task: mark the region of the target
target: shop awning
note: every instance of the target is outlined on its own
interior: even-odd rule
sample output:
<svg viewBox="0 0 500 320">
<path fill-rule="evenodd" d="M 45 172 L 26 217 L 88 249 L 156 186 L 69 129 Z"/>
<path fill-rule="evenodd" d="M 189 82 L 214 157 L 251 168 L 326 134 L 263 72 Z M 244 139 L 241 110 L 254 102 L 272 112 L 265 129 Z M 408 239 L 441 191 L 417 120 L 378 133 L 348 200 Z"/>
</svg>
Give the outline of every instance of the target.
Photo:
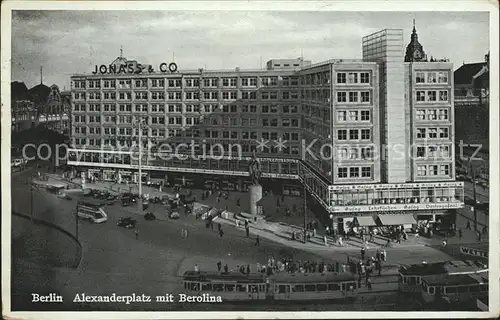
<svg viewBox="0 0 500 320">
<path fill-rule="evenodd" d="M 413 214 L 379 214 L 378 217 L 383 225 L 389 226 L 402 225 L 412 224 L 416 224 Z"/>
<path fill-rule="evenodd" d="M 372 226 L 376 226 L 376 222 L 374 220 L 372 216 L 362 216 L 358 217 L 355 217 L 354 220 L 354 225 L 364 227 Z"/>
</svg>

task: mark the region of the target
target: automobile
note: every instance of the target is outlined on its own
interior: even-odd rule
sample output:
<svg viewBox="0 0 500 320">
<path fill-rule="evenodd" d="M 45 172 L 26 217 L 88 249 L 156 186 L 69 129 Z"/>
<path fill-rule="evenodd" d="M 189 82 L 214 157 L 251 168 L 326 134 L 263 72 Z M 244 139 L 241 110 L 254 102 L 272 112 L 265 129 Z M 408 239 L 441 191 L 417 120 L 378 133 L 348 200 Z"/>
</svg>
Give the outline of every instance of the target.
<svg viewBox="0 0 500 320">
<path fill-rule="evenodd" d="M 149 220 L 155 220 L 156 218 L 156 216 L 151 212 L 147 212 L 144 216 L 145 220 L 151 221 Z"/>
<path fill-rule="evenodd" d="M 61 198 L 62 199 L 71 200 L 72 198 L 67 194 L 62 192 L 58 194 L 57 193 L 57 197 Z"/>
<path fill-rule="evenodd" d="M 157 196 L 151 199 L 152 203 L 157 204 L 158 204 L 162 203 L 162 199 L 159 197 Z"/>
<path fill-rule="evenodd" d="M 132 217 L 122 217 L 120 218 L 119 219 L 119 223 L 118 221 L 117 226 L 126 228 L 127 229 L 135 228 L 137 220 L 136 222 L 136 220 L 131 218 Z"/>
<path fill-rule="evenodd" d="M 168 217 L 171 219 L 176 220 L 180 218 L 180 216 L 178 212 L 176 211 L 169 211 L 168 213 Z"/>
</svg>

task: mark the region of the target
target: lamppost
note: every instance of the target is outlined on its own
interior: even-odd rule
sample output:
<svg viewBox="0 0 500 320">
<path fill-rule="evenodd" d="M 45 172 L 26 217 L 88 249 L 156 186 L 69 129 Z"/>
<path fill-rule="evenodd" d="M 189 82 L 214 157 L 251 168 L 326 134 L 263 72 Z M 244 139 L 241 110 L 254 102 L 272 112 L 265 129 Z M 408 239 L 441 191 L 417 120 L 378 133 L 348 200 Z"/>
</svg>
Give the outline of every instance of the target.
<svg viewBox="0 0 500 320">
<path fill-rule="evenodd" d="M 304 227 L 303 242 L 306 243 L 307 239 L 306 235 L 307 231 L 307 191 L 305 183 L 305 180 L 304 182 Z"/>
<path fill-rule="evenodd" d="M 472 180 L 473 190 L 473 204 L 472 208 L 474 215 L 474 230 L 476 231 L 478 230 L 477 211 L 477 200 L 476 179 L 476 172 L 472 161 L 473 161 L 472 157 L 470 157 L 468 162 L 468 166 L 470 169 L 471 176 Z"/>
</svg>

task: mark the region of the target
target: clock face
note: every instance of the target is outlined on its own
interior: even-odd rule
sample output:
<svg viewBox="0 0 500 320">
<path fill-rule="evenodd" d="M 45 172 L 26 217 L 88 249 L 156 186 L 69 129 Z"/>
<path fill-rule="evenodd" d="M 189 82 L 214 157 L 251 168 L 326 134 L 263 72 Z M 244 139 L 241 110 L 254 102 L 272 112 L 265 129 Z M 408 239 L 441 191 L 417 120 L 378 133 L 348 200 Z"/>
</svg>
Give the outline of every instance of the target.
<svg viewBox="0 0 500 320">
<path fill-rule="evenodd" d="M 422 58 L 422 54 L 421 53 L 418 49 L 414 51 L 414 58 L 416 59 L 420 59 Z"/>
</svg>

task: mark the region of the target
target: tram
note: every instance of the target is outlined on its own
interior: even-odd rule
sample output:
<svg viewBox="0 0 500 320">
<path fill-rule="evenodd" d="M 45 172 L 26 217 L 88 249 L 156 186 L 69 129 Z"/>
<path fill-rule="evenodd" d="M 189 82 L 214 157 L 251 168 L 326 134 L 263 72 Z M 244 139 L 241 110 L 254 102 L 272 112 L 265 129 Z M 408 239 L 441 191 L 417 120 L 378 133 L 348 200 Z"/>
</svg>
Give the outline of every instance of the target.
<svg viewBox="0 0 500 320">
<path fill-rule="evenodd" d="M 488 278 L 487 274 L 456 274 L 452 275 L 448 274 L 442 275 L 434 275 L 422 277 L 422 299 L 425 303 L 444 302 L 451 304 L 457 304 L 469 302 L 475 300 L 488 292 Z"/>
<path fill-rule="evenodd" d="M 183 275 L 185 293 L 200 295 L 204 293 L 209 293 L 221 296 L 223 301 L 241 301 L 262 300 L 291 301 L 326 300 L 343 299 L 355 299 L 358 292 L 358 284 L 357 275 L 349 273 L 319 273 L 315 274 L 309 273 L 298 273 L 294 274 L 284 273 L 275 274 L 267 277 L 263 274 L 254 274 L 246 275 L 239 273 L 198 272 L 188 271 Z"/>
<path fill-rule="evenodd" d="M 432 263 L 425 263 L 402 266 L 399 270 L 398 285 L 400 292 L 421 293 L 422 277 L 436 275 L 472 274 L 482 274 L 488 272 L 487 266 L 478 261 L 460 261 L 451 261 Z"/>
<path fill-rule="evenodd" d="M 357 295 L 358 290 L 357 285 L 358 285 L 357 276 L 351 273 L 296 273 L 292 274 L 288 273 L 282 273 L 271 276 L 270 279 L 273 291 L 272 295 L 274 300 L 324 300 L 347 299 L 354 299 Z"/>
</svg>

